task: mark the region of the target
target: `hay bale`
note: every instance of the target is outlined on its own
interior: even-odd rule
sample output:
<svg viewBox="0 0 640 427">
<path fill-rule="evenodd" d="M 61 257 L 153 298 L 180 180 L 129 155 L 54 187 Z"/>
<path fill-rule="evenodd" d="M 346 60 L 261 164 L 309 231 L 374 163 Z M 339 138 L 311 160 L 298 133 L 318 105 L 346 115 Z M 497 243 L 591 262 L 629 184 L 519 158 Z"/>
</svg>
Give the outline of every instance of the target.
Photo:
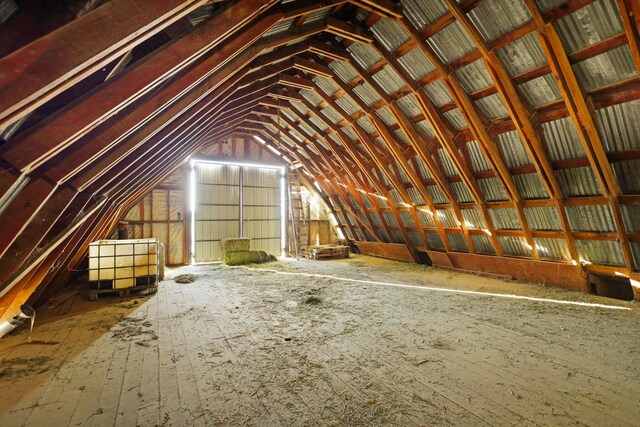
<svg viewBox="0 0 640 427">
<path fill-rule="evenodd" d="M 277 260 L 274 256 L 267 253 L 263 251 L 243 251 L 241 252 L 229 252 L 225 253 L 224 258 L 224 263 L 231 266 L 242 265 L 256 263 L 263 263 Z"/>
<path fill-rule="evenodd" d="M 220 243 L 221 249 L 223 256 L 229 253 L 250 251 L 250 246 L 251 238 L 228 238 L 226 239 L 222 239 Z"/>
</svg>

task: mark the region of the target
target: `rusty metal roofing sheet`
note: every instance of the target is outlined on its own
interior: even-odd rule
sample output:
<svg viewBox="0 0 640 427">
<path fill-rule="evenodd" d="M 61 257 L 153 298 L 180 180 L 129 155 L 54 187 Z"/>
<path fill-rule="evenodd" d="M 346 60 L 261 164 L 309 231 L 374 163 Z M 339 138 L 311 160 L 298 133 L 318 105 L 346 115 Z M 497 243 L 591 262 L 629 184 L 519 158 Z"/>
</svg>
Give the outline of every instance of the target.
<svg viewBox="0 0 640 427">
<path fill-rule="evenodd" d="M 414 94 L 408 94 L 400 98 L 395 101 L 402 110 L 408 117 L 412 118 L 417 116 L 421 114 L 421 111 L 413 95 Z"/>
<path fill-rule="evenodd" d="M 509 114 L 499 94 L 493 94 L 491 95 L 474 101 L 475 103 L 486 117 L 490 119 L 495 119 L 508 116 Z"/>
<path fill-rule="evenodd" d="M 582 8 L 556 21 L 554 25 L 563 44 L 568 53 L 570 53 L 611 37 L 624 31 L 619 11 L 616 4 L 616 0 L 597 0 Z"/>
<path fill-rule="evenodd" d="M 391 66 L 385 65 L 381 70 L 376 73 L 372 75 L 373 80 L 384 90 L 387 95 L 391 95 L 397 92 L 406 86 L 400 77 Z"/>
<path fill-rule="evenodd" d="M 393 116 L 390 112 L 387 106 L 383 106 L 375 111 L 375 112 L 382 120 L 387 126 L 392 126 L 396 124 L 395 120 Z"/>
<path fill-rule="evenodd" d="M 484 63 L 483 59 L 479 59 L 461 68 L 454 72 L 455 75 L 467 93 L 472 93 L 493 85 L 494 83 Z"/>
<path fill-rule="evenodd" d="M 517 86 L 520 92 L 528 103 L 532 106 L 536 107 L 561 99 L 562 95 L 561 94 L 554 76 L 550 73 L 523 83 Z"/>
<path fill-rule="evenodd" d="M 523 228 L 517 214 L 516 210 L 513 208 L 500 208 L 498 209 L 488 209 L 488 213 L 495 228 L 498 229 L 519 230 Z"/>
<path fill-rule="evenodd" d="M 570 252 L 567 243 L 565 239 L 547 238 L 534 238 L 534 243 L 538 251 L 538 254 L 541 259 L 550 260 L 570 260 L 571 258 Z"/>
<path fill-rule="evenodd" d="M 530 173 L 528 174 L 523 174 L 513 175 L 512 178 L 522 198 L 527 200 L 534 199 L 548 199 L 549 196 L 545 187 L 538 173 Z"/>
<path fill-rule="evenodd" d="M 449 11 L 447 7 L 441 0 L 402 0 L 401 3 L 405 15 L 417 29 L 424 30 L 426 26 L 434 22 Z"/>
<path fill-rule="evenodd" d="M 462 203 L 470 203 L 474 202 L 473 197 L 468 189 L 466 184 L 463 182 L 451 182 L 450 186 L 456 198 L 457 202 Z"/>
<path fill-rule="evenodd" d="M 447 233 L 447 237 L 450 243 L 453 250 L 457 251 L 468 252 L 469 250 L 467 243 L 463 234 L 453 233 Z"/>
<path fill-rule="evenodd" d="M 505 190 L 497 178 L 493 177 L 494 178 L 478 179 L 477 181 L 481 191 L 486 201 L 503 201 L 510 200 Z"/>
<path fill-rule="evenodd" d="M 436 213 L 441 223 L 444 227 L 451 228 L 459 228 L 458 221 L 454 212 L 452 209 L 444 209 L 440 210 L 437 210 Z"/>
<path fill-rule="evenodd" d="M 477 141 L 473 140 L 466 143 L 466 147 L 469 154 L 470 159 L 471 163 L 471 167 L 474 172 L 487 172 L 492 170 L 480 146 Z"/>
<path fill-rule="evenodd" d="M 610 84 L 636 76 L 638 72 L 632 57 L 628 44 L 576 63 L 572 66 L 578 80 L 586 91 L 591 91 Z"/>
<path fill-rule="evenodd" d="M 482 36 L 487 41 L 491 41 L 520 26 L 532 19 L 527 7 L 522 0 L 495 0 L 482 2 L 468 14 L 469 17 Z"/>
<path fill-rule="evenodd" d="M 437 232 L 426 232 L 425 235 L 426 233 L 427 240 L 429 244 L 429 247 L 435 250 L 445 250 L 445 247 L 440 236 Z"/>
<path fill-rule="evenodd" d="M 481 253 L 495 255 L 495 249 L 492 241 L 488 236 L 484 235 L 477 235 L 473 234 L 475 235 L 471 235 L 471 240 L 472 240 L 476 250 L 476 252 Z"/>
<path fill-rule="evenodd" d="M 487 225 L 481 210 L 477 209 L 461 209 L 461 213 L 464 221 L 467 228 L 474 229 L 486 229 Z"/>
<path fill-rule="evenodd" d="M 579 136 L 571 117 L 567 117 L 558 120 L 542 123 L 542 128 L 545 141 L 550 157 L 552 161 L 566 160 L 570 159 L 583 157 L 586 155 Z"/>
<path fill-rule="evenodd" d="M 419 132 L 420 133 L 427 137 L 427 138 L 432 139 L 435 137 L 435 132 L 431 125 L 425 120 L 422 120 L 418 122 L 417 121 L 416 126 Z"/>
<path fill-rule="evenodd" d="M 428 39 L 427 42 L 434 50 L 438 56 L 446 65 L 475 50 L 476 46 L 471 40 L 459 22 L 456 21 L 445 28 Z"/>
<path fill-rule="evenodd" d="M 401 65 L 413 80 L 418 80 L 426 76 L 436 70 L 436 67 L 432 64 L 419 47 L 415 47 L 404 55 L 399 58 L 398 60 Z"/>
<path fill-rule="evenodd" d="M 640 204 L 621 204 L 622 214 L 626 232 L 640 232 Z"/>
<path fill-rule="evenodd" d="M 454 102 L 448 90 L 441 79 L 439 79 L 423 87 L 423 89 L 427 96 L 436 107 L 439 107 L 443 105 L 448 104 Z"/>
<path fill-rule="evenodd" d="M 602 194 L 596 178 L 590 166 L 585 167 L 557 170 L 554 172 L 565 197 L 595 196 Z"/>
<path fill-rule="evenodd" d="M 530 257 L 531 255 L 531 248 L 528 244 L 525 238 L 521 237 L 509 236 L 498 236 L 497 238 L 502 249 L 505 255 L 521 256 Z"/>
<path fill-rule="evenodd" d="M 353 88 L 354 93 L 366 104 L 370 106 L 381 100 L 380 96 L 378 95 L 368 83 L 363 83 Z"/>
<path fill-rule="evenodd" d="M 371 46 L 363 43 L 356 42 L 351 44 L 347 49 L 351 54 L 356 61 L 361 66 L 366 70 L 369 70 L 369 68 L 381 60 L 382 58 L 375 49 Z"/>
<path fill-rule="evenodd" d="M 329 66 L 341 80 L 345 83 L 349 83 L 358 77 L 359 75 L 353 66 L 345 62 L 335 60 L 330 63 Z"/>
<path fill-rule="evenodd" d="M 431 227 L 435 228 L 436 226 L 433 216 L 424 212 L 420 210 L 417 211 L 418 217 L 423 227 Z"/>
<path fill-rule="evenodd" d="M 423 197 L 417 189 L 413 187 L 407 189 L 407 193 L 408 193 L 411 199 L 412 204 L 416 206 L 420 206 L 426 204 L 426 202 Z"/>
<path fill-rule="evenodd" d="M 439 158 L 440 158 L 444 174 L 448 177 L 453 176 L 457 176 L 458 174 L 454 166 L 445 150 L 440 147 L 437 151 Z"/>
<path fill-rule="evenodd" d="M 445 112 L 443 115 L 457 130 L 461 130 L 469 127 L 466 120 L 458 108 L 456 108 Z"/>
<path fill-rule="evenodd" d="M 622 194 L 640 194 L 640 160 L 629 160 L 613 163 L 612 164 L 613 170 L 621 190 Z"/>
<path fill-rule="evenodd" d="M 370 29 L 376 38 L 384 47 L 387 51 L 392 52 L 406 42 L 410 37 L 396 21 L 393 21 L 386 18 L 380 18 Z"/>
<path fill-rule="evenodd" d="M 426 186 L 426 188 L 429 193 L 434 204 L 438 205 L 439 204 L 447 204 L 448 202 L 447 198 L 441 189 L 438 185 L 430 185 Z"/>
<path fill-rule="evenodd" d="M 576 247 L 581 260 L 587 261 L 595 264 L 621 266 L 625 265 L 624 258 L 620 244 L 618 241 L 607 241 L 585 240 L 575 240 Z"/>
<path fill-rule="evenodd" d="M 615 152 L 626 151 L 640 148 L 640 100 L 634 100 L 634 101 L 618 104 L 602 109 L 596 110 L 597 125 L 604 147 L 607 152 Z"/>
<path fill-rule="evenodd" d="M 497 54 L 507 70 L 511 77 L 531 70 L 546 64 L 547 60 L 538 40 L 535 32 L 528 34 L 497 50 Z"/>
<path fill-rule="evenodd" d="M 616 232 L 616 227 L 611 208 L 609 205 L 595 205 L 593 206 L 566 206 L 565 208 L 570 226 L 573 231 L 596 232 Z"/>
<path fill-rule="evenodd" d="M 498 138 L 499 146 L 502 152 L 506 165 L 511 168 L 530 165 L 531 164 L 531 160 L 525 148 L 519 133 L 516 130 L 498 134 Z"/>
</svg>

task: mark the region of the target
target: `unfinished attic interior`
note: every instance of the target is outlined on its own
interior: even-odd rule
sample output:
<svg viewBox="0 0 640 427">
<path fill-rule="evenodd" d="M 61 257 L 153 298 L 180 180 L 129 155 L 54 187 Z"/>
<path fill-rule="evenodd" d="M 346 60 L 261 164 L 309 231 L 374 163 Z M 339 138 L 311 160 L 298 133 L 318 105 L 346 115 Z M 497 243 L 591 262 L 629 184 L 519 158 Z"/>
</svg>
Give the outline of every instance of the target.
<svg viewBox="0 0 640 427">
<path fill-rule="evenodd" d="M 390 426 L 637 425 L 640 415 L 640 119 L 640 3 L 636 0 L 213 0 L 0 0 L 0 426 L 84 425 L 197 426 Z"/>
</svg>

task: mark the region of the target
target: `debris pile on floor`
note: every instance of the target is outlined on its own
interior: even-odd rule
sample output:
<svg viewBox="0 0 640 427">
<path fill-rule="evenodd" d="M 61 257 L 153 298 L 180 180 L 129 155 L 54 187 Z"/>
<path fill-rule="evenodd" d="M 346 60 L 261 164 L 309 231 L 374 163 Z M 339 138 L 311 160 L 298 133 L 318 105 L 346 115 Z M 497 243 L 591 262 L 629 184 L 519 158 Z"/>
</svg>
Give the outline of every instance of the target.
<svg viewBox="0 0 640 427">
<path fill-rule="evenodd" d="M 41 373 L 45 372 L 49 369 L 48 364 L 52 357 L 44 356 L 36 356 L 38 357 L 26 358 L 21 357 L 3 360 L 0 364 L 0 379 L 4 380 L 21 378 L 36 373 Z"/>
<path fill-rule="evenodd" d="M 176 276 L 174 279 L 175 282 L 181 284 L 186 284 L 195 282 L 197 280 L 198 276 L 194 274 L 183 274 Z"/>
</svg>

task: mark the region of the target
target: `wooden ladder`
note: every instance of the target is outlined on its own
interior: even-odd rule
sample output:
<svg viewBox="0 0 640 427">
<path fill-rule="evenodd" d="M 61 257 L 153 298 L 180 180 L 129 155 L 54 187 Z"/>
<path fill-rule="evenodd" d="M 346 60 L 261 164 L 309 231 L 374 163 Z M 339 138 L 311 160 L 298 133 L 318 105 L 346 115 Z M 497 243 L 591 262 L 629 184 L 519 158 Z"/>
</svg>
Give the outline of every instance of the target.
<svg viewBox="0 0 640 427">
<path fill-rule="evenodd" d="M 291 225 L 291 232 L 289 238 L 289 248 L 294 250 L 297 259 L 299 260 L 301 255 L 305 255 L 308 248 L 308 230 L 306 214 L 300 190 L 302 189 L 297 172 L 290 172 L 288 178 L 289 210 Z"/>
</svg>

